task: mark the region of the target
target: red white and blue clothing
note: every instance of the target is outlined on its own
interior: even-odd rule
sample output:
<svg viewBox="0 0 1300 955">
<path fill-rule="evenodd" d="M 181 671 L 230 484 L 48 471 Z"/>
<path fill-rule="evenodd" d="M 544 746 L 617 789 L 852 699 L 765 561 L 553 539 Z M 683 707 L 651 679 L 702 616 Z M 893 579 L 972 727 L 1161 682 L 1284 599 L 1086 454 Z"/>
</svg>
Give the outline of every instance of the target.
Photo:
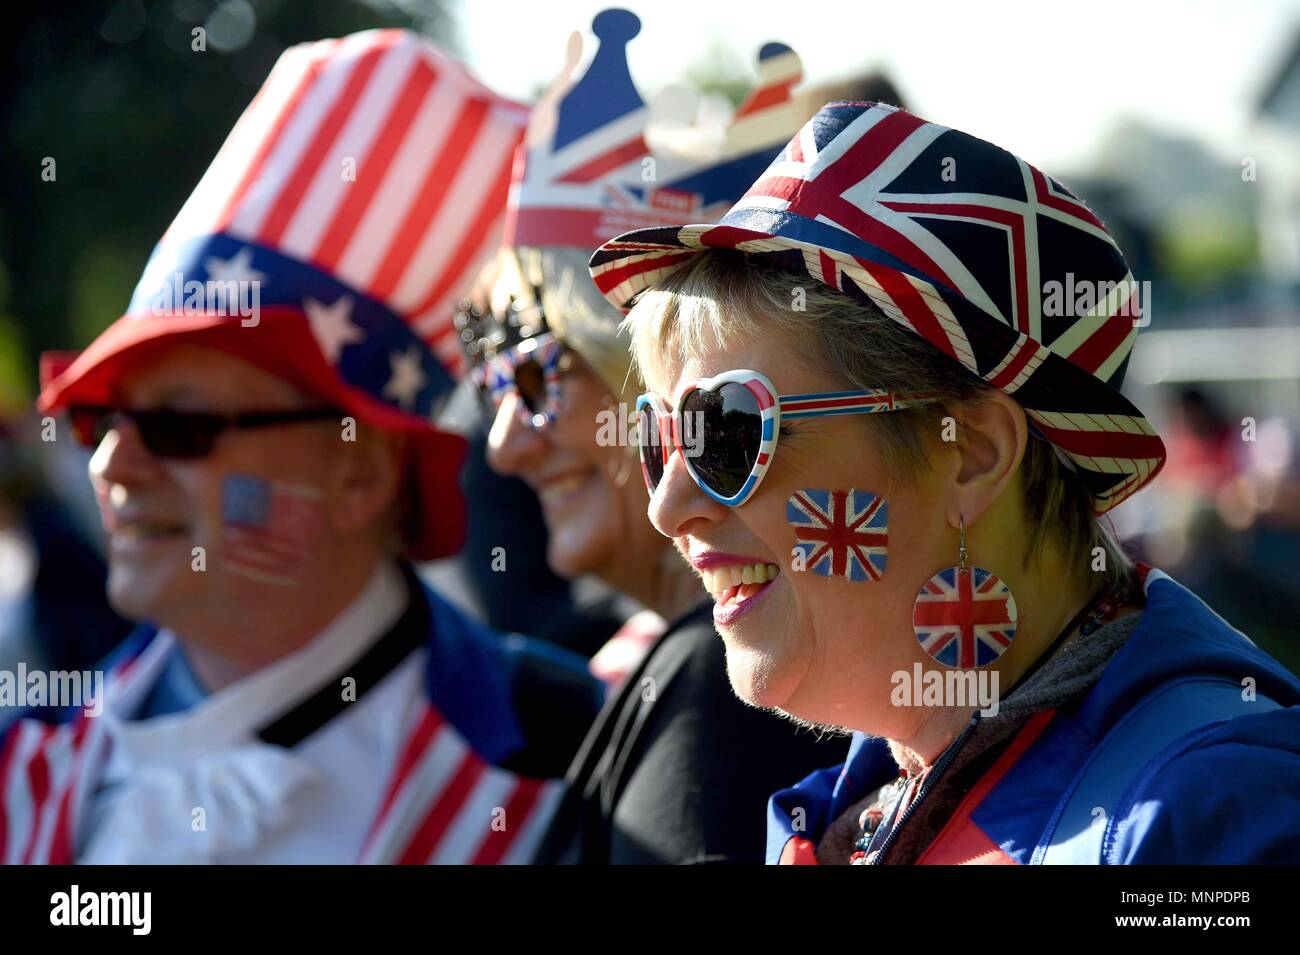
<svg viewBox="0 0 1300 955">
<path fill-rule="evenodd" d="M 579 658 L 522 637 L 497 635 L 474 623 L 421 583 L 409 567 L 385 563 L 344 611 L 305 647 L 209 695 L 190 680 L 176 635 L 145 626 L 136 632 L 109 666 L 102 716 L 39 710 L 16 722 L 0 739 L 0 860 L 9 863 L 347 863 L 501 863 L 528 862 L 560 796 L 561 777 L 604 695 Z"/>
<path fill-rule="evenodd" d="M 1061 679 L 1062 667 L 1049 664 L 1002 703 L 1000 716 L 983 722 L 979 715 L 919 781 L 903 780 L 884 739 L 856 735 L 845 764 L 814 773 L 769 800 L 768 864 L 807 864 L 869 861 L 881 864 L 1227 864 L 1300 862 L 1300 681 L 1169 576 L 1153 569 L 1145 575 L 1146 608 L 1063 649 L 1086 656 L 1089 641 L 1126 626 L 1090 681 L 1086 666 Z M 980 736 L 1010 710 L 1021 693 L 1039 692 L 1054 678 L 1061 690 L 1054 703 L 1022 709 L 993 745 L 978 746 Z M 880 834 L 853 844 L 842 837 L 847 821 Z"/>
</svg>

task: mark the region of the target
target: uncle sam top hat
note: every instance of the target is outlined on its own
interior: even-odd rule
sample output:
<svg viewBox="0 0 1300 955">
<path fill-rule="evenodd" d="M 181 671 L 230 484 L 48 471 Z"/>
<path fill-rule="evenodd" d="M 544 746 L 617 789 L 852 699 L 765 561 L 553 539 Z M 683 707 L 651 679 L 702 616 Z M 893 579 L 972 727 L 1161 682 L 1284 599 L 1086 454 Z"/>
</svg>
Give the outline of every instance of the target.
<svg viewBox="0 0 1300 955">
<path fill-rule="evenodd" d="M 178 340 L 220 349 L 292 381 L 367 423 L 409 435 L 416 516 L 406 548 L 412 558 L 428 559 L 456 552 L 464 536 L 464 509 L 457 479 L 465 441 L 431 426 L 436 402 L 453 388 L 464 362 L 453 324 L 454 304 L 500 236 L 514 150 L 522 139 L 528 109 L 493 93 L 426 40 L 408 31 L 384 29 L 294 46 L 284 53 L 153 252 L 125 313 L 71 361 L 55 359 L 45 365 L 39 408 L 51 412 L 72 404 L 112 404 L 119 376 L 137 359 Z"/>
<path fill-rule="evenodd" d="M 1065 187 L 1009 152 L 962 132 L 933 124 L 892 106 L 876 103 L 830 103 L 808 122 L 719 223 L 635 230 L 604 243 L 591 258 L 591 274 L 612 304 L 626 310 L 637 295 L 708 248 L 726 248 L 760 256 L 866 303 L 870 303 L 990 384 L 1017 398 L 1036 429 L 1066 455 L 1093 498 L 1095 514 L 1104 513 L 1151 481 L 1165 462 L 1165 446 L 1148 420 L 1119 390 L 1138 329 L 1137 287 L 1122 254 L 1100 220 Z M 1063 300 L 1061 289 L 1093 291 Z"/>
</svg>

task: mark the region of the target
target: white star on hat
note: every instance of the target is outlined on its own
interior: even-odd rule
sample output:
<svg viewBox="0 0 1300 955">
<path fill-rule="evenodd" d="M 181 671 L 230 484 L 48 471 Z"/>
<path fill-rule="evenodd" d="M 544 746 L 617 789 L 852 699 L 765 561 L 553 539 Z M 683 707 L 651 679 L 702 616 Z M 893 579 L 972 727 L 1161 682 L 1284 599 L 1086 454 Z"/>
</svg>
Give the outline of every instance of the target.
<svg viewBox="0 0 1300 955">
<path fill-rule="evenodd" d="M 266 274 L 252 268 L 252 249 L 245 245 L 231 258 L 225 261 L 214 256 L 207 257 L 204 262 L 210 281 L 219 282 L 263 282 L 266 278 Z"/>
<path fill-rule="evenodd" d="M 349 295 L 344 295 L 331 305 L 326 305 L 312 298 L 304 299 L 303 306 L 310 323 L 311 330 L 322 352 L 331 365 L 336 365 L 345 346 L 365 341 L 365 332 L 350 319 L 355 300 Z"/>
<path fill-rule="evenodd" d="M 383 396 L 396 399 L 402 407 L 413 407 L 419 392 L 426 383 L 426 377 L 421 367 L 420 345 L 412 345 L 404 352 L 391 352 L 390 357 L 391 376 L 383 390 Z"/>
</svg>

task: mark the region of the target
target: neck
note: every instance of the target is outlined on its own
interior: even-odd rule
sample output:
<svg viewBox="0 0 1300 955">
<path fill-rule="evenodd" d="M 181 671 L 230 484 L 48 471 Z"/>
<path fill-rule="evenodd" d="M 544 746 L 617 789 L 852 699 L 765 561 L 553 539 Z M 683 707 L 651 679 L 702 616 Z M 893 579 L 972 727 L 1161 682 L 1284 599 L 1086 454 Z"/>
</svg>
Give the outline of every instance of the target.
<svg viewBox="0 0 1300 955">
<path fill-rule="evenodd" d="M 1078 634 L 1083 620 L 1074 624 L 1058 645 L 1053 646 L 1070 622 L 1096 598 L 1101 588 L 1098 580 L 1081 580 L 1058 560 L 1036 561 L 1036 569 L 1014 581 L 1008 581 L 1018 608 L 1017 628 L 1013 645 L 990 669 L 997 669 L 999 696 L 1004 697 L 1045 653 L 1053 653 Z M 945 707 L 931 710 L 925 720 L 908 739 L 891 740 L 891 750 L 902 768 L 912 773 L 927 771 L 960 734 L 973 716 L 972 708 Z"/>
<path fill-rule="evenodd" d="M 378 560 L 345 568 L 332 576 L 328 585 L 313 584 L 266 594 L 268 599 L 244 602 L 243 611 L 233 610 L 221 613 L 220 619 L 191 620 L 172 627 L 195 675 L 206 690 L 214 692 L 238 681 L 305 647 L 347 608 L 364 590 L 378 566 Z"/>
</svg>

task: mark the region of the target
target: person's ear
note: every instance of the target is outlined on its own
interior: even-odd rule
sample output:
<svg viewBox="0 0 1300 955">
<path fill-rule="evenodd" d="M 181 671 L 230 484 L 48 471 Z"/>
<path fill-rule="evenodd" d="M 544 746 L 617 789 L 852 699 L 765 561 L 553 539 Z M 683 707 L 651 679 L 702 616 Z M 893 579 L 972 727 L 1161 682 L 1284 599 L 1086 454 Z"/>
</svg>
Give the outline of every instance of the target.
<svg viewBox="0 0 1300 955">
<path fill-rule="evenodd" d="M 343 442 L 335 455 L 328 480 L 328 495 L 331 520 L 338 531 L 346 535 L 357 534 L 380 524 L 391 511 L 402 489 L 404 450 L 404 442 L 400 437 L 363 425 L 358 425 L 353 441 Z"/>
<path fill-rule="evenodd" d="M 969 529 L 1014 481 L 1029 439 L 1027 419 L 1021 405 L 1002 391 L 992 391 L 955 406 L 951 412 L 956 420 L 954 440 L 949 444 L 948 503 L 950 525 L 956 527 L 963 520 Z"/>
</svg>

